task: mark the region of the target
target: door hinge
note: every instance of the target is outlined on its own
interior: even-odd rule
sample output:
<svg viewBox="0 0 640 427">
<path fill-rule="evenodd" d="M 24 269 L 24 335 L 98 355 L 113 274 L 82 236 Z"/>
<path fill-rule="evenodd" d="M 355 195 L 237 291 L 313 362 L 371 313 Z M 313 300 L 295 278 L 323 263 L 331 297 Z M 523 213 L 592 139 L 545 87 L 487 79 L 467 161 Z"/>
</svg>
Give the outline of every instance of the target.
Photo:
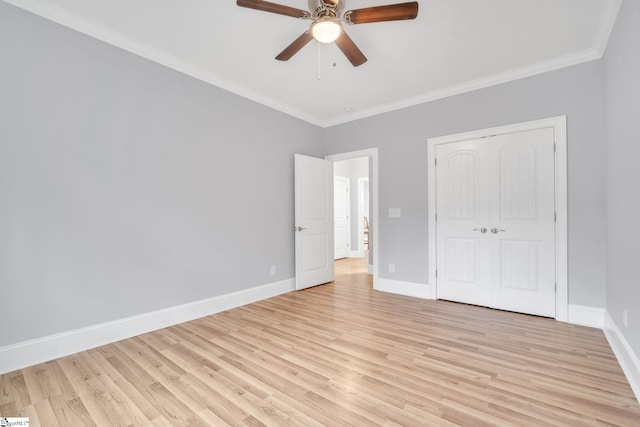
<svg viewBox="0 0 640 427">
<path fill-rule="evenodd" d="M 435 219 L 436 223 L 437 221 L 438 216 L 437 218 L 437 212 L 435 215 Z"/>
<path fill-rule="evenodd" d="M 438 276 L 438 271 L 436 268 L 435 275 L 436 279 Z"/>
<path fill-rule="evenodd" d="M 558 152 L 557 151 L 557 146 L 555 142 L 554 143 L 554 153 Z"/>
<path fill-rule="evenodd" d="M 554 291 L 557 292 L 557 283 L 555 283 Z"/>
<path fill-rule="evenodd" d="M 434 158 L 434 165 L 437 166 L 437 158 Z"/>
<path fill-rule="evenodd" d="M 557 212 L 554 212 L 554 222 L 557 222 Z"/>
</svg>

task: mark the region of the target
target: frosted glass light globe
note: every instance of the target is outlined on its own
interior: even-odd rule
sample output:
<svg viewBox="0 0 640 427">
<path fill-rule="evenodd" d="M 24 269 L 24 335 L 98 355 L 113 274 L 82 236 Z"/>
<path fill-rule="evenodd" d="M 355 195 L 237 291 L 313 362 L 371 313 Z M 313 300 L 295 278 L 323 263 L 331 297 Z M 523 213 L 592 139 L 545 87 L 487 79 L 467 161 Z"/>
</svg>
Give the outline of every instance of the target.
<svg viewBox="0 0 640 427">
<path fill-rule="evenodd" d="M 318 41 L 322 43 L 330 43 L 335 41 L 340 35 L 341 31 L 341 27 L 339 23 L 333 18 L 321 18 L 314 22 L 311 27 L 311 33 L 314 38 Z"/>
</svg>

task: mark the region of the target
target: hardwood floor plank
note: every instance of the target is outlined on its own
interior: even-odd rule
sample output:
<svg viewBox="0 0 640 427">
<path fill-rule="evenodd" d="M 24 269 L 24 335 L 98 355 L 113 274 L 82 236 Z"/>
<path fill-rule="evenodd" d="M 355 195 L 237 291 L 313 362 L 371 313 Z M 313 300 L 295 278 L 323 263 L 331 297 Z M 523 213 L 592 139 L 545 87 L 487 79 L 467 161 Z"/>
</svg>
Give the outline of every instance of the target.
<svg viewBox="0 0 640 427">
<path fill-rule="evenodd" d="M 24 407 L 30 405 L 32 402 L 32 398 L 30 394 L 24 378 L 24 373 L 21 371 L 16 371 L 0 376 L 0 405 L 13 404 L 19 407 Z"/>
<path fill-rule="evenodd" d="M 0 414 L 9 414 L 13 417 L 21 416 L 20 415 L 21 410 L 18 407 L 15 402 L 7 402 L 9 403 L 0 404 Z"/>
<path fill-rule="evenodd" d="M 50 406 L 60 426 L 74 425 L 91 426 L 95 426 L 96 422 L 85 406 L 80 397 L 71 398 L 67 400 L 64 396 L 54 396 L 49 399 Z M 46 410 L 42 412 L 40 406 L 35 406 L 39 417 L 41 413 L 46 416 Z"/>
<path fill-rule="evenodd" d="M 132 383 L 136 377 L 132 375 L 127 377 L 127 369 L 121 371 L 117 368 L 121 366 L 117 357 L 109 356 L 110 361 L 104 358 L 103 354 L 98 351 L 91 351 L 90 353 L 100 367 L 109 378 L 117 385 L 119 389 L 123 391 L 132 403 L 143 413 L 147 420 L 150 420 L 160 416 L 160 412 L 146 399 Z"/>
<path fill-rule="evenodd" d="M 30 426 L 39 427 L 56 427 L 60 425 L 51 405 L 49 399 L 37 402 L 32 405 L 25 408 L 24 416 L 30 419 Z"/>
<path fill-rule="evenodd" d="M 101 370 L 95 362 L 87 353 L 83 352 L 59 360 L 60 366 L 73 385 L 78 398 L 67 400 L 65 405 L 76 414 L 83 414 L 86 410 L 95 424 L 104 425 L 111 423 L 126 425 L 133 421 L 139 423 L 145 419 L 139 411 L 117 387 L 108 376 L 102 374 Z M 61 404 L 59 408 L 65 408 Z"/>
<path fill-rule="evenodd" d="M 54 360 L 34 367 L 27 368 L 22 370 L 24 377 L 25 383 L 32 401 L 34 403 L 46 400 L 54 396 L 61 395 L 74 396 L 73 388 L 59 366 Z"/>
</svg>

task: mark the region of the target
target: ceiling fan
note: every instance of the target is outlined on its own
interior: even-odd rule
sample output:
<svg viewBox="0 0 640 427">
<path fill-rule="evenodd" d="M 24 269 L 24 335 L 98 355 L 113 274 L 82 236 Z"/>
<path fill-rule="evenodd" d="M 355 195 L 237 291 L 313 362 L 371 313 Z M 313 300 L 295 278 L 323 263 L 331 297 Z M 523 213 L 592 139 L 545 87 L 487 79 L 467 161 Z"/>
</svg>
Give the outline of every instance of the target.
<svg viewBox="0 0 640 427">
<path fill-rule="evenodd" d="M 342 23 L 357 24 L 401 20 L 416 19 L 418 12 L 418 1 L 343 11 L 346 0 L 308 0 L 311 12 L 262 0 L 237 0 L 238 6 L 289 16 L 301 19 L 308 19 L 313 21 L 309 29 L 302 34 L 280 53 L 276 56 L 276 60 L 287 61 L 313 39 L 323 43 L 329 43 L 334 42 L 355 68 L 368 60 L 342 28 Z"/>
</svg>

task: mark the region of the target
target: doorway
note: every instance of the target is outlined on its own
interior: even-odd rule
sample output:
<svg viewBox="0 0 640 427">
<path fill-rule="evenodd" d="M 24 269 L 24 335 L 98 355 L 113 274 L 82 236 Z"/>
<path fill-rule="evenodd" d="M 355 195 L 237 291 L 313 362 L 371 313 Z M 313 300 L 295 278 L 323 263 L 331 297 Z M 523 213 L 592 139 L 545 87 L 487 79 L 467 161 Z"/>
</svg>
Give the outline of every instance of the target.
<svg viewBox="0 0 640 427">
<path fill-rule="evenodd" d="M 431 298 L 440 298 L 553 317 L 566 322 L 568 308 L 567 297 L 566 117 L 554 118 L 430 139 L 428 143 L 429 179 L 429 273 Z"/>
<path fill-rule="evenodd" d="M 378 148 L 367 149 L 325 156 L 325 159 L 332 161 L 334 164 L 334 172 L 338 166 L 338 174 L 340 174 L 340 162 L 344 161 L 360 159 L 365 159 L 368 166 L 368 176 L 360 176 L 362 182 L 366 181 L 367 185 L 358 184 L 357 176 L 350 188 L 367 188 L 368 202 L 368 213 L 366 209 L 358 212 L 359 202 L 359 198 L 357 194 L 352 194 L 352 216 L 351 220 L 352 228 L 352 242 L 362 242 L 362 244 L 352 245 L 351 248 L 350 256 L 355 258 L 359 257 L 367 257 L 368 268 L 367 269 L 368 274 L 372 274 L 373 289 L 377 289 L 378 279 L 378 243 L 376 238 L 378 227 L 377 221 L 378 215 Z M 364 219 L 359 216 L 364 217 L 365 212 L 368 214 L 367 221 L 369 225 L 369 229 L 367 234 L 368 240 L 367 250 L 365 250 L 364 243 L 364 228 L 362 231 L 362 237 L 359 230 L 356 234 L 355 230 L 363 229 Z M 362 251 L 354 249 L 355 248 L 362 248 Z"/>
<path fill-rule="evenodd" d="M 335 259 L 346 258 L 362 258 L 365 254 L 365 237 L 369 237 L 365 229 L 369 219 L 369 190 L 368 185 L 362 185 L 369 180 L 369 157 L 363 157 L 333 162 L 334 172 L 334 201 L 335 219 L 334 223 L 335 231 L 335 250 L 334 254 Z M 363 206 L 366 200 L 367 205 Z"/>
</svg>

